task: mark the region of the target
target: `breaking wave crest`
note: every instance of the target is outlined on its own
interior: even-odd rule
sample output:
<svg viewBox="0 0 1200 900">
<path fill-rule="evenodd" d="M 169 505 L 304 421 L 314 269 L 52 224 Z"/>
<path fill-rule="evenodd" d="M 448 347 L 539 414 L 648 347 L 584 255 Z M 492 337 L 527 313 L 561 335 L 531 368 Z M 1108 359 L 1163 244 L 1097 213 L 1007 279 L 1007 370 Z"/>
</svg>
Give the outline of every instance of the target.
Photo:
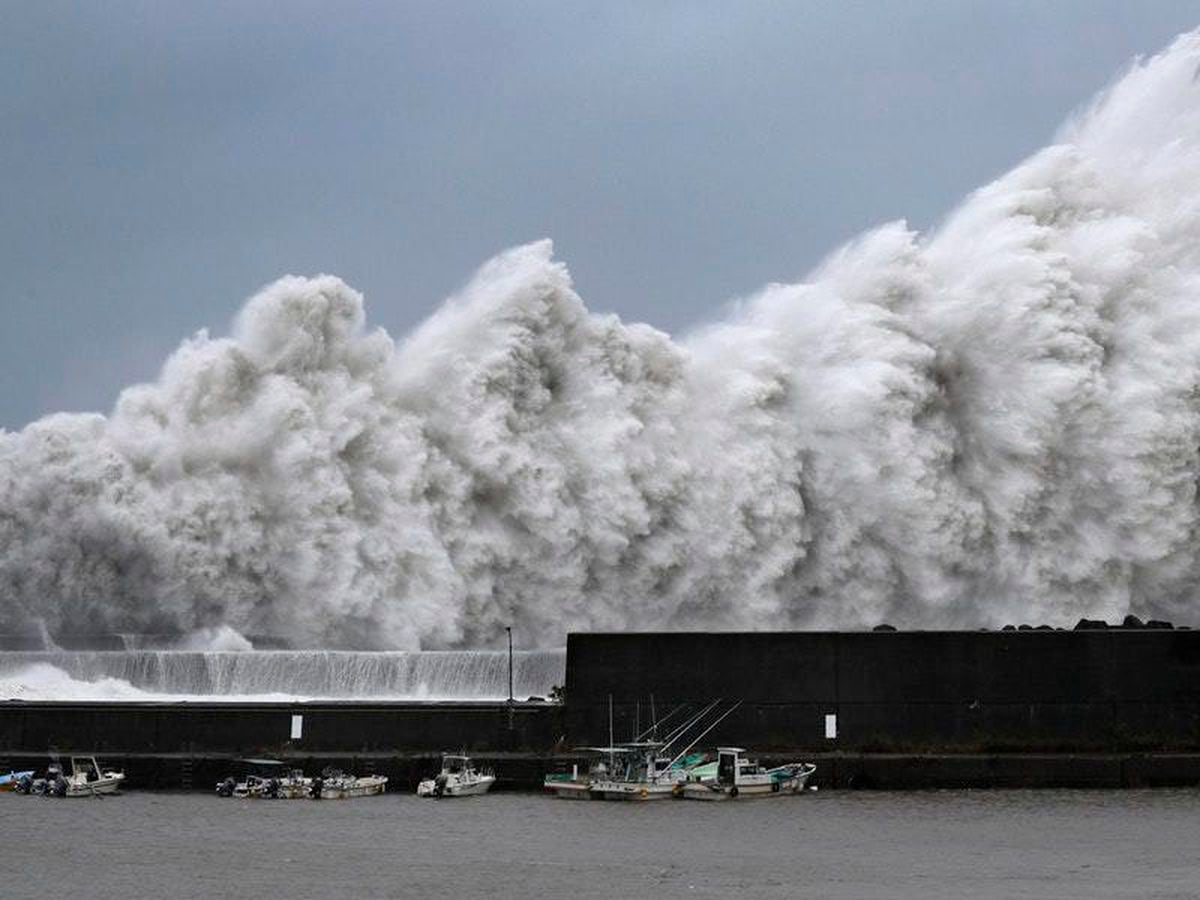
<svg viewBox="0 0 1200 900">
<path fill-rule="evenodd" d="M 249 300 L 229 338 L 195 334 L 168 359 L 157 382 L 126 389 L 111 415 L 53 415 L 0 438 L 0 627 L 44 619 L 52 630 L 190 632 L 220 627 L 285 636 L 296 645 L 394 648 L 498 646 L 510 622 L 523 645 L 557 645 L 568 629 L 909 625 L 992 625 L 1021 618 L 1064 625 L 1082 615 L 1193 617 L 1200 559 L 1196 489 L 1200 466 L 1200 36 L 1194 32 L 1128 72 L 1042 151 L 970 197 L 934 232 L 923 236 L 893 222 L 836 251 L 804 284 L 769 286 L 726 319 L 678 342 L 649 327 L 588 313 L 547 241 L 512 249 L 485 265 L 468 287 L 401 344 L 366 326 L 362 297 L 335 277 L 283 278 Z"/>
</svg>

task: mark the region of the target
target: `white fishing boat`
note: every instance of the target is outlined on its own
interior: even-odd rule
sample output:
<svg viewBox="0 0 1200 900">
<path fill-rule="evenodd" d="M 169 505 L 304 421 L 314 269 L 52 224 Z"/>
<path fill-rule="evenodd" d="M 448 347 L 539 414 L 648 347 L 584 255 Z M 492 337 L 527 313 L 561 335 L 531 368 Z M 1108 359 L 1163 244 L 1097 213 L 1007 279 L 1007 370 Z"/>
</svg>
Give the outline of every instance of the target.
<svg viewBox="0 0 1200 900">
<path fill-rule="evenodd" d="M 70 756 L 71 772 L 62 777 L 65 784 L 65 794 L 59 794 L 68 797 L 85 797 L 116 793 L 125 779 L 124 772 L 113 770 L 102 770 L 94 757 L 88 756 Z"/>
<path fill-rule="evenodd" d="M 675 765 L 676 761 L 662 754 L 665 742 L 633 742 L 621 746 L 622 754 L 612 756 L 608 777 L 595 777 L 590 786 L 590 794 L 594 797 L 605 800 L 634 800 L 639 801 L 671 799 L 677 786 L 688 779 L 687 769 Z"/>
<path fill-rule="evenodd" d="M 642 740 L 650 734 L 656 734 L 661 722 L 657 722 L 634 742 L 622 745 L 627 751 L 623 770 L 617 769 L 615 761 L 609 766 L 613 773 L 606 779 L 596 779 L 589 790 L 598 799 L 642 801 L 664 799 L 680 796 L 684 784 L 689 780 L 691 768 L 703 760 L 703 754 L 688 755 L 702 739 L 741 706 L 741 700 L 734 703 L 720 713 L 721 699 L 716 699 L 669 732 L 662 740 Z M 689 742 L 672 757 L 668 751 L 689 738 Z M 612 731 L 612 714 L 610 697 L 610 736 Z M 699 728 L 699 734 L 691 736 Z"/>
<path fill-rule="evenodd" d="M 348 775 L 336 769 L 326 769 L 320 777 L 312 779 L 311 796 L 315 799 L 346 799 L 377 795 L 385 792 L 388 780 L 386 776 L 372 775 L 360 776 Z"/>
<path fill-rule="evenodd" d="M 561 799 L 573 799 L 586 800 L 595 799 L 590 790 L 593 783 L 607 778 L 609 774 L 608 758 L 613 754 L 625 752 L 619 748 L 595 747 L 576 748 L 577 755 L 587 757 L 586 769 L 581 772 L 579 763 L 573 763 L 571 772 L 554 772 L 545 775 L 543 784 L 544 790 Z"/>
<path fill-rule="evenodd" d="M 743 748 L 723 747 L 718 749 L 718 758 L 713 772 L 694 770 L 691 780 L 682 785 L 681 794 L 685 799 L 716 800 L 778 796 L 800 793 L 817 767 L 810 763 L 791 763 L 776 767 L 766 768 L 742 755 L 746 752 Z"/>
<path fill-rule="evenodd" d="M 417 789 L 418 797 L 445 798 L 482 795 L 487 792 L 496 780 L 493 772 L 489 769 L 477 769 L 470 758 L 464 755 L 444 754 L 441 770 L 434 778 L 421 781 Z"/>
</svg>

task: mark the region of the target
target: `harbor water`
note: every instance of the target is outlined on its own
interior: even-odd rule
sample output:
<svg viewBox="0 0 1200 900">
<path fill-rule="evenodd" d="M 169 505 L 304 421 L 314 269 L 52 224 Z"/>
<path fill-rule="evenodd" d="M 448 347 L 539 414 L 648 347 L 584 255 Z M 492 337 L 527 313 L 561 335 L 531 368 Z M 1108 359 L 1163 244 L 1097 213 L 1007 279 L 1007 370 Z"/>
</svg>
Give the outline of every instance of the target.
<svg viewBox="0 0 1200 900">
<path fill-rule="evenodd" d="M 131 897 L 211 898 L 560 898 L 793 898 L 1191 898 L 1200 893 L 1200 790 L 1115 791 L 1048 791 L 810 792 L 802 796 L 733 803 L 575 803 L 515 792 L 457 801 L 431 801 L 400 794 L 346 802 L 223 800 L 201 794 L 136 793 L 91 801 L 0 795 L 0 827 L 7 849 L 0 857 L 0 883 L 8 900 L 47 900 L 68 897 L 120 900 Z"/>
</svg>

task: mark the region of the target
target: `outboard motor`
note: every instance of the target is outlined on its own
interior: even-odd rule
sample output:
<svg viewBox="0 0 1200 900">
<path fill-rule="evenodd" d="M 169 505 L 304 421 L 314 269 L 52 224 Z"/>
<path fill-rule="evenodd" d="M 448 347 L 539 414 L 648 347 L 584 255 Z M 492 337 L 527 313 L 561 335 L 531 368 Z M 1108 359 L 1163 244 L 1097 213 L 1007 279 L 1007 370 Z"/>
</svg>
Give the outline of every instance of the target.
<svg viewBox="0 0 1200 900">
<path fill-rule="evenodd" d="M 24 773 L 18 779 L 14 787 L 15 792 L 28 795 L 32 793 L 34 781 L 33 776 L 28 773 Z"/>
<path fill-rule="evenodd" d="M 434 789 L 433 793 L 435 797 L 440 798 L 444 795 L 447 787 L 448 777 L 446 773 L 442 772 L 437 775 L 434 780 Z"/>
<path fill-rule="evenodd" d="M 318 776 L 313 779 L 310 789 L 310 795 L 312 799 L 321 799 L 324 781 L 322 777 Z"/>
<path fill-rule="evenodd" d="M 216 786 L 216 792 L 218 796 L 227 798 L 232 797 L 236 787 L 236 783 L 234 777 L 228 777 Z"/>
<path fill-rule="evenodd" d="M 57 797 L 65 797 L 67 794 L 67 783 L 60 771 L 55 776 L 54 780 L 48 784 L 48 794 Z"/>
<path fill-rule="evenodd" d="M 276 778 L 271 778 L 266 781 L 264 792 L 264 796 L 269 799 L 277 799 L 279 795 L 280 781 Z"/>
</svg>

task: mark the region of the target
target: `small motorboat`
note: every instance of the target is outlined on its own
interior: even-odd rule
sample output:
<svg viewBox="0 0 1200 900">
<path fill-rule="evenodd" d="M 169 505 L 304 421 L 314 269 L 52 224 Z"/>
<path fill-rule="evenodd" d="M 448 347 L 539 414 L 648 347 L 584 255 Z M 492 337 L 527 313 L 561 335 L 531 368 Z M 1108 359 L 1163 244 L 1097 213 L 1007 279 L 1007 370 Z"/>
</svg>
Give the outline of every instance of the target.
<svg viewBox="0 0 1200 900">
<path fill-rule="evenodd" d="M 268 799 L 291 798 L 298 796 L 308 797 L 308 781 L 299 770 L 286 770 L 283 761 L 256 758 L 238 760 L 245 774 L 239 777 L 229 776 L 215 786 L 218 796 L 245 799 Z M 298 786 L 304 793 L 297 793 Z"/>
<path fill-rule="evenodd" d="M 691 779 L 681 785 L 679 792 L 685 799 L 708 800 L 720 800 L 777 796 L 802 792 L 809 778 L 817 769 L 812 763 L 791 763 L 771 768 L 765 768 L 743 756 L 746 751 L 741 748 L 723 747 L 717 749 L 718 757 L 714 771 L 693 770 Z"/>
<path fill-rule="evenodd" d="M 311 797 L 312 779 L 305 776 L 301 769 L 292 769 L 285 775 L 277 779 L 277 783 L 275 787 L 275 796 L 280 799 L 302 799 Z"/>
<path fill-rule="evenodd" d="M 96 797 L 117 793 L 125 778 L 124 772 L 102 769 L 93 756 L 70 756 L 70 773 L 64 771 L 60 764 L 56 762 L 49 765 L 45 778 L 35 779 L 32 772 L 19 773 L 13 784 L 13 789 L 20 793 L 59 797 Z"/>
<path fill-rule="evenodd" d="M 360 776 L 348 775 L 335 768 L 326 768 L 320 777 L 312 779 L 309 794 L 313 799 L 346 799 L 384 794 L 388 780 L 386 776 L 372 775 Z"/>
<path fill-rule="evenodd" d="M 496 780 L 493 772 L 489 769 L 476 769 L 470 757 L 463 755 L 443 754 L 441 771 L 434 778 L 421 781 L 417 789 L 418 797 L 445 798 L 482 795 L 487 792 Z"/>
<path fill-rule="evenodd" d="M 0 792 L 14 792 L 18 790 L 18 785 L 26 780 L 32 782 L 35 774 L 33 770 L 26 770 L 22 771 L 12 771 L 7 774 L 0 775 Z"/>
</svg>

